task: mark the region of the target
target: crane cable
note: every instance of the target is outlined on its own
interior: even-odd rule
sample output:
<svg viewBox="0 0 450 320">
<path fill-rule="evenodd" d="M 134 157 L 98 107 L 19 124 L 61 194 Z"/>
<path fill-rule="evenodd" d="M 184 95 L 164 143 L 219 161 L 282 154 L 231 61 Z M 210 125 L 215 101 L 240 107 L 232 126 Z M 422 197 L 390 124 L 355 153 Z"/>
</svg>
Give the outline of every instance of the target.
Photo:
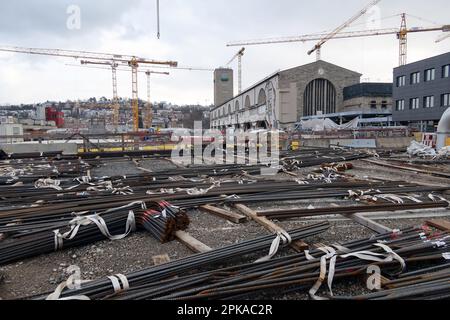
<svg viewBox="0 0 450 320">
<path fill-rule="evenodd" d="M 157 38 L 160 39 L 160 5 L 159 0 L 156 0 L 157 12 Z"/>
</svg>

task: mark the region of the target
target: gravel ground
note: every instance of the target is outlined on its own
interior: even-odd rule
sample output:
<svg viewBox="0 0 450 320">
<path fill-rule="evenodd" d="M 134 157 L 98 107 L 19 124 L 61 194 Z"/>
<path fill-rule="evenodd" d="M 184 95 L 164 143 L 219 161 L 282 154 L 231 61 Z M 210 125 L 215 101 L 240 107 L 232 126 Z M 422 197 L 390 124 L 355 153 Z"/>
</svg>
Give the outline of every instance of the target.
<svg viewBox="0 0 450 320">
<path fill-rule="evenodd" d="M 0 267 L 0 299 L 10 299 L 39 294 L 54 290 L 56 286 L 67 278 L 65 271 L 68 266 L 75 265 L 80 267 L 83 279 L 91 280 L 117 273 L 127 274 L 153 265 L 152 257 L 156 255 L 168 254 L 172 261 L 193 254 L 185 246 L 176 241 L 165 244 L 160 244 L 145 232 L 139 232 L 119 241 L 103 241 L 91 245 L 40 256 L 6 266 Z M 212 248 L 217 248 L 269 234 L 266 230 L 253 221 L 237 225 L 209 214 L 192 209 L 189 214 L 192 221 L 188 231 L 191 235 Z M 309 244 L 328 243 L 344 243 L 351 240 L 369 237 L 374 233 L 350 220 L 343 219 L 338 221 L 331 220 L 328 232 L 304 240 Z M 287 208 L 328 207 L 334 205 L 355 205 L 352 201 L 333 199 L 320 200 L 294 201 L 275 203 L 263 203 L 248 205 L 258 211 Z M 362 178 L 368 175 L 384 179 L 411 180 L 401 172 L 375 167 L 356 161 L 357 168 L 348 172 Z M 91 171 L 96 176 L 138 174 L 143 171 L 137 169 L 133 161 L 125 159 L 121 161 L 114 161 Z M 338 282 L 334 285 L 335 295 L 353 295 L 365 292 L 360 278 Z M 162 171 L 177 167 L 170 162 L 162 160 L 138 159 L 141 167 L 154 171 Z M 299 289 L 293 288 L 292 292 L 283 294 L 270 292 L 260 295 L 259 299 L 309 299 L 306 293 L 298 293 Z M 401 228 L 423 224 L 423 219 L 399 220 L 390 220 L 376 221 L 391 228 Z M 285 229 L 289 230 L 320 221 L 320 219 L 303 219 L 275 222 Z M 242 257 L 226 263 L 253 261 L 267 252 L 261 252 L 252 256 Z M 435 183 L 435 178 L 421 175 L 413 180 L 418 183 L 422 182 Z M 312 168 L 300 170 L 299 176 L 311 172 Z M 292 249 L 285 249 L 282 254 L 294 253 Z M 279 179 L 293 178 L 287 175 L 278 175 Z M 366 171 L 359 169 L 359 165 L 370 168 Z M 436 183 L 441 183 L 438 178 Z"/>
<path fill-rule="evenodd" d="M 142 171 L 137 169 L 135 165 L 131 159 L 124 159 L 123 161 L 119 161 L 107 162 L 102 165 L 91 170 L 91 175 L 99 177 L 106 176 L 113 176 L 134 175 L 142 173 Z"/>
<path fill-rule="evenodd" d="M 364 179 L 368 177 L 387 180 L 396 181 L 407 181 L 412 183 L 425 184 L 429 184 L 447 186 L 449 183 L 449 179 L 423 174 L 417 174 L 413 172 L 407 171 L 398 170 L 381 166 L 371 164 L 360 160 L 357 160 L 352 162 L 354 165 L 354 169 L 348 172 L 358 178 Z"/>
</svg>

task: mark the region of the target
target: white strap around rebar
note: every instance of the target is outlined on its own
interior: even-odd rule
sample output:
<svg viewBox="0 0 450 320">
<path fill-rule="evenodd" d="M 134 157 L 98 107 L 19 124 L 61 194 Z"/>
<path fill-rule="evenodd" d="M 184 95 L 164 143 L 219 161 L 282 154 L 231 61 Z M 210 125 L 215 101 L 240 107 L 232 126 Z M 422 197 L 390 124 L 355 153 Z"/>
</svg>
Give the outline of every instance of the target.
<svg viewBox="0 0 450 320">
<path fill-rule="evenodd" d="M 75 300 L 86 301 L 90 300 L 90 298 L 84 295 L 80 295 L 67 297 L 65 298 L 61 298 L 61 295 L 64 289 L 73 285 L 74 283 L 74 275 L 71 275 L 67 280 L 58 285 L 54 292 L 47 296 L 46 300 L 51 301 L 62 301 Z M 81 283 L 85 283 L 90 281 L 78 281 Z"/>
<path fill-rule="evenodd" d="M 111 281 L 114 291 L 114 293 L 117 294 L 127 291 L 130 287 L 129 282 L 126 276 L 122 274 L 116 274 L 116 275 L 106 277 Z"/>
<path fill-rule="evenodd" d="M 288 232 L 284 230 L 280 230 L 279 232 L 278 230 L 276 237 L 273 241 L 270 247 L 268 255 L 261 258 L 255 261 L 255 263 L 258 263 L 268 261 L 272 259 L 276 254 L 277 253 L 281 243 L 282 242 L 284 247 L 285 246 L 291 243 L 292 243 L 292 239 Z"/>
<path fill-rule="evenodd" d="M 97 226 L 100 231 L 104 236 L 113 241 L 123 239 L 136 230 L 136 224 L 134 211 L 130 210 L 127 219 L 124 233 L 120 235 L 111 235 L 109 231 L 106 223 L 104 219 L 97 214 L 93 215 L 85 216 L 78 216 L 69 222 L 70 230 L 63 234 L 61 234 L 59 230 L 54 230 L 55 238 L 55 251 L 63 249 L 63 240 L 70 240 L 74 239 L 78 232 L 81 226 L 85 226 L 89 225 L 93 223 Z"/>
<path fill-rule="evenodd" d="M 373 245 L 380 248 L 382 248 L 386 253 L 377 253 L 370 251 L 361 251 L 339 255 L 337 253 L 332 247 L 317 248 L 326 254 L 320 257 L 320 274 L 319 278 L 309 292 L 312 299 L 317 300 L 326 300 L 327 298 L 317 296 L 316 294 L 327 277 L 328 281 L 328 288 L 331 296 L 333 296 L 332 286 L 335 274 L 336 262 L 338 257 L 344 259 L 352 257 L 362 260 L 376 262 L 380 262 L 384 263 L 389 262 L 398 261 L 401 267 L 399 273 L 403 271 L 406 267 L 406 264 L 403 258 L 396 253 L 387 245 L 381 243 L 377 243 Z M 311 256 L 308 251 L 305 251 L 305 257 L 309 260 L 315 260 L 319 259 Z M 329 260 L 329 265 L 328 278 L 327 275 L 327 262 Z"/>
<path fill-rule="evenodd" d="M 53 189 L 60 191 L 64 190 L 62 189 L 64 188 L 60 187 L 61 182 L 60 180 L 48 179 L 40 179 L 36 181 L 34 185 L 36 189 L 52 188 Z"/>
</svg>

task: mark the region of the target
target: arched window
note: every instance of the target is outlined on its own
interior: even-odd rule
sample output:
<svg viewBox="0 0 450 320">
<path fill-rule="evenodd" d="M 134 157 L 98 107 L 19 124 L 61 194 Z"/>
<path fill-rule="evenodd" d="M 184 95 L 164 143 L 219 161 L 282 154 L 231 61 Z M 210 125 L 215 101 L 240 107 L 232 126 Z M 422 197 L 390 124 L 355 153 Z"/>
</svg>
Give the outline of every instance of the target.
<svg viewBox="0 0 450 320">
<path fill-rule="evenodd" d="M 245 99 L 245 109 L 249 109 L 251 106 L 250 97 L 247 95 Z"/>
<path fill-rule="evenodd" d="M 265 105 L 266 103 L 266 94 L 264 89 L 262 89 L 259 91 L 258 98 L 258 106 Z"/>
<path fill-rule="evenodd" d="M 312 116 L 317 115 L 320 113 L 325 114 L 336 113 L 336 90 L 333 84 L 329 81 L 325 79 L 320 78 L 312 81 L 308 84 L 304 93 L 304 97 L 303 116 Z"/>
<path fill-rule="evenodd" d="M 239 101 L 236 101 L 235 106 L 235 110 L 237 113 L 240 109 L 240 106 Z"/>
<path fill-rule="evenodd" d="M 231 104 L 229 104 L 228 107 L 228 114 L 231 114 L 232 112 L 231 108 Z"/>
</svg>

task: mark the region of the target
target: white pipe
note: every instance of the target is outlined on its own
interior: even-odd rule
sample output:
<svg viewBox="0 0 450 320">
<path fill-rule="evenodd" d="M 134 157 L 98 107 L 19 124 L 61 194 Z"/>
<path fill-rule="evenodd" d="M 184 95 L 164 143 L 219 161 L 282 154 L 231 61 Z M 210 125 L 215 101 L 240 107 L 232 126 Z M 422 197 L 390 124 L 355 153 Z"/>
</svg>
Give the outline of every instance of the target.
<svg viewBox="0 0 450 320">
<path fill-rule="evenodd" d="M 450 136 L 450 106 L 444 113 L 439 123 L 437 130 L 437 149 L 438 151 L 445 147 L 447 137 Z"/>
</svg>

